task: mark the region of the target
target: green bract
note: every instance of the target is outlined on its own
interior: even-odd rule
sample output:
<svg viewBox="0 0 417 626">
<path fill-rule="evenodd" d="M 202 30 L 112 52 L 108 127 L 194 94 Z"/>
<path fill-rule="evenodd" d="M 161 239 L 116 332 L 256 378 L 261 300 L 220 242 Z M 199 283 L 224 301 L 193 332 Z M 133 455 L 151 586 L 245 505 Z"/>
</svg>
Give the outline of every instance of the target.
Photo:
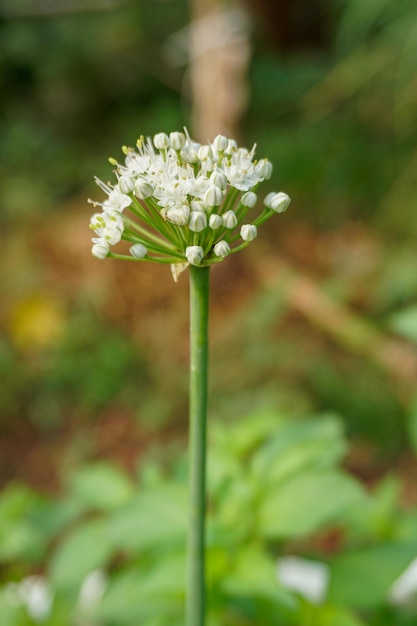
<svg viewBox="0 0 417 626">
<path fill-rule="evenodd" d="M 141 137 L 134 148 L 123 147 L 125 157 L 123 165 L 110 158 L 115 168 L 116 182 L 106 184 L 96 178 L 97 183 L 108 197 L 104 202 L 89 201 L 95 206 L 101 207 L 101 212 L 92 215 L 90 227 L 94 232 L 92 254 L 98 258 L 114 257 L 124 259 L 204 266 L 219 262 L 226 256 L 245 247 L 256 237 L 257 227 L 275 213 L 284 211 L 291 199 L 284 193 L 270 193 L 264 209 L 251 223 L 244 223 L 248 211 L 256 205 L 257 197 L 255 191 L 261 182 L 271 177 L 272 165 L 267 159 L 254 160 L 255 146 L 250 150 L 238 147 L 235 141 L 220 135 L 211 143 L 202 145 L 192 140 L 186 132 L 158 133 L 152 140 Z M 111 252 L 110 248 L 124 239 L 130 243 L 130 255 Z"/>
</svg>

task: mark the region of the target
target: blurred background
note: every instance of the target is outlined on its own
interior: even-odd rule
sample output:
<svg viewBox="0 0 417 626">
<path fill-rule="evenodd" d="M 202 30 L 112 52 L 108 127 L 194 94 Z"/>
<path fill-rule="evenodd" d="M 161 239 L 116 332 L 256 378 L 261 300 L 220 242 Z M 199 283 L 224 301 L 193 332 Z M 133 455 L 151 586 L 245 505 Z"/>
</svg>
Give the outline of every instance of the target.
<svg viewBox="0 0 417 626">
<path fill-rule="evenodd" d="M 416 269 L 417 205 L 417 6 L 414 0 L 156 0 L 137 2 L 129 0 L 0 0 L 0 203 L 2 299 L 0 309 L 0 481 L 5 493 L 0 510 L 0 578 L 4 584 L 43 570 L 54 528 L 32 555 L 35 537 L 20 530 L 10 546 L 10 532 L 26 519 L 35 493 L 52 502 L 61 497 L 65 477 L 84 465 L 99 460 L 128 477 L 181 456 L 187 438 L 188 305 L 186 276 L 175 285 L 167 268 L 97 260 L 91 257 L 88 196 L 98 199 L 93 177 L 110 178 L 109 156 L 120 158 L 120 145 L 133 145 L 138 136 L 189 128 L 193 137 L 204 142 L 221 133 L 234 137 L 274 163 L 274 174 L 262 191 L 286 191 L 292 198 L 290 210 L 261 231 L 256 244 L 212 270 L 210 416 L 227 434 L 244 415 L 269 412 L 289 419 L 335 413 L 349 441 L 342 466 L 369 489 L 390 474 L 398 483 L 398 510 L 413 511 L 416 504 L 417 398 L 417 273 Z M 363 622 L 314 620 L 307 623 L 355 626 Z M 9 617 L 4 626 L 32 623 L 27 616 Z M 108 618 L 76 624 L 137 624 Z M 253 624 L 247 618 L 222 624 Z M 72 624 L 61 616 L 49 624 Z"/>
</svg>

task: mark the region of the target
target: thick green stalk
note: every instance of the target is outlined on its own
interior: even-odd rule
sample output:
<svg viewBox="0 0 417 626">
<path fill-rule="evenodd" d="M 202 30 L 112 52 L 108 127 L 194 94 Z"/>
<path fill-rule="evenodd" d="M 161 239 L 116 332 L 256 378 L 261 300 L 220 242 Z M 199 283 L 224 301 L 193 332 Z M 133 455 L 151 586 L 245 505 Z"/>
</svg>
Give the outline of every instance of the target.
<svg viewBox="0 0 417 626">
<path fill-rule="evenodd" d="M 205 620 L 205 526 L 206 504 L 206 433 L 207 411 L 208 348 L 209 267 L 200 267 L 190 266 L 190 392 L 189 479 L 189 513 L 186 612 L 186 626 L 204 626 Z"/>
</svg>

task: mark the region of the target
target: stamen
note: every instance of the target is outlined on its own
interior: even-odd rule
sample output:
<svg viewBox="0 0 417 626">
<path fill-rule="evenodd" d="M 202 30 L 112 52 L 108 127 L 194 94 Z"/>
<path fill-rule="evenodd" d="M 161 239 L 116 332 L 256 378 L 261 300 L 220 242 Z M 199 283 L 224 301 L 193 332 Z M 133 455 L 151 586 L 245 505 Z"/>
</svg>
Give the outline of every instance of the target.
<svg viewBox="0 0 417 626">
<path fill-rule="evenodd" d="M 102 181 L 97 177 L 94 177 L 94 179 L 97 185 L 108 195 L 111 193 L 111 188 L 109 187 Z"/>
</svg>

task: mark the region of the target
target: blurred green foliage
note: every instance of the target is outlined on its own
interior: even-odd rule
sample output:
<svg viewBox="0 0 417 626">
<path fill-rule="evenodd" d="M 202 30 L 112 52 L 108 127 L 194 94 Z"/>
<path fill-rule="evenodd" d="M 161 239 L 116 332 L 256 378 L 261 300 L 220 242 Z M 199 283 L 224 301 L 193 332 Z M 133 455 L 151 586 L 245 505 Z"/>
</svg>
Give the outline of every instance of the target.
<svg viewBox="0 0 417 626">
<path fill-rule="evenodd" d="M 26 218 L 33 212 L 45 211 L 83 189 L 93 172 L 102 173 L 106 158 L 123 140 L 127 141 L 145 131 L 151 132 L 160 127 L 182 125 L 178 94 L 175 90 L 179 84 L 171 71 L 172 89 L 161 83 L 160 73 L 167 73 L 160 57 L 159 44 L 174 28 L 181 26 L 186 19 L 186 7 L 182 1 L 164 3 L 164 12 L 153 12 L 147 3 L 128 3 L 118 9 L 93 12 L 81 8 L 72 14 L 62 13 L 42 14 L 42 5 L 28 3 L 35 15 L 20 15 L 17 7 L 12 7 L 0 23 L 0 89 L 3 95 L 0 110 L 3 128 L 0 144 L 0 155 L 3 165 L 0 181 L 2 189 L 2 218 L 8 220 Z"/>
<path fill-rule="evenodd" d="M 407 624 L 417 617 L 415 603 L 402 613 L 390 599 L 389 589 L 417 553 L 415 512 L 403 512 L 398 505 L 399 485 L 392 477 L 381 482 L 371 495 L 340 466 L 347 449 L 339 418 L 329 415 L 305 419 L 288 417 L 267 411 L 245 417 L 234 425 L 212 424 L 209 457 L 209 523 L 207 541 L 209 610 L 209 625 L 279 624 L 287 626 L 309 623 L 319 626 L 335 623 L 356 626 L 367 624 L 389 626 L 394 622 Z M 56 626 L 90 620 L 99 626 L 128 626 L 139 621 L 153 626 L 182 623 L 184 587 L 186 516 L 186 460 L 182 455 L 164 468 L 149 461 L 142 464 L 136 478 L 105 462 L 96 462 L 66 474 L 62 496 L 56 499 L 44 497 L 19 484 L 11 484 L 0 498 L 0 547 L 1 577 L 0 612 L 3 626 L 18 626 L 39 623 Z M 295 555 L 327 564 L 329 581 L 321 596 L 313 602 L 302 592 L 296 592 L 278 579 L 276 558 L 280 555 Z M 30 593 L 19 595 L 17 583 L 34 572 L 42 563 L 41 578 L 47 586 L 50 602 L 42 619 L 36 619 L 36 610 L 30 602 Z M 335 530 L 339 536 L 337 553 L 325 547 Z M 97 586 L 88 594 L 85 586 L 95 578 Z"/>
<path fill-rule="evenodd" d="M 366 219 L 372 227 L 402 238 L 415 237 L 414 216 L 417 200 L 415 186 L 412 182 L 415 169 L 417 135 L 415 100 L 417 6 L 414 1 L 379 0 L 364 2 L 357 0 L 345 0 L 341 2 L 331 1 L 326 3 L 330 14 L 338 13 L 339 17 L 332 25 L 328 49 L 275 56 L 263 53 L 255 56 L 251 77 L 253 95 L 249 121 L 251 134 L 266 150 L 277 167 L 280 180 L 292 186 L 292 196 L 302 199 L 308 220 L 316 221 L 322 228 L 334 228 L 347 219 Z"/>
<path fill-rule="evenodd" d="M 61 426 L 64 420 L 77 414 L 79 418 L 87 418 L 112 403 L 132 408 L 136 407 L 147 383 L 147 368 L 145 358 L 137 347 L 118 329 L 107 326 L 93 315 L 84 312 L 72 316 L 62 336 L 54 345 L 26 357 L 9 342 L 4 340 L 0 344 L 0 369 L 3 391 L 0 397 L 0 411 L 5 418 L 3 428 L 19 417 L 23 412 L 41 430 L 53 429 Z"/>
</svg>

